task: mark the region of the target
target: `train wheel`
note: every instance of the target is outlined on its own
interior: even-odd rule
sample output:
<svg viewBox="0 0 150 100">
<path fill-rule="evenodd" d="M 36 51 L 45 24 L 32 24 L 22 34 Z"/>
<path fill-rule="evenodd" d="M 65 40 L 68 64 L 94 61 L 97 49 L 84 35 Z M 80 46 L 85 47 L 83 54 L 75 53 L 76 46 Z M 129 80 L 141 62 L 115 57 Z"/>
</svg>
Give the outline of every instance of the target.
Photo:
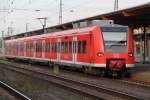
<svg viewBox="0 0 150 100">
<path fill-rule="evenodd" d="M 51 67 L 52 67 L 52 65 L 49 61 L 48 63 L 48 66 Z"/>
<path fill-rule="evenodd" d="M 83 72 L 87 74 L 96 75 L 100 75 L 101 72 L 99 68 L 95 68 L 89 67 L 83 66 L 85 67 L 82 67 Z"/>
<path fill-rule="evenodd" d="M 29 60 L 29 64 L 31 64 L 31 65 L 35 63 L 31 60 Z"/>
<path fill-rule="evenodd" d="M 84 73 L 88 74 L 89 72 L 89 68 L 85 66 L 83 66 L 82 69 Z"/>
<path fill-rule="evenodd" d="M 119 76 L 119 73 L 115 71 L 111 71 L 113 72 L 111 73 L 113 78 L 115 78 Z"/>
<path fill-rule="evenodd" d="M 123 76 L 129 78 L 131 75 L 131 73 L 126 70 L 125 70 L 123 74 Z"/>
<path fill-rule="evenodd" d="M 109 77 L 110 72 L 107 68 L 105 69 L 104 70 L 104 75 L 102 76 L 106 77 Z"/>
</svg>

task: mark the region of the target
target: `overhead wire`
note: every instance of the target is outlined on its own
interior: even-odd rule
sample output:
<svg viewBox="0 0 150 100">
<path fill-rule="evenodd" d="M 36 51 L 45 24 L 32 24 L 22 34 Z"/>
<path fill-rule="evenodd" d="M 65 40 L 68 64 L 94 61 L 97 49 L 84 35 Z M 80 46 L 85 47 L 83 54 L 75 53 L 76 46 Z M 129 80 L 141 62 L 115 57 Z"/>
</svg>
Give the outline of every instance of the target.
<svg viewBox="0 0 150 100">
<path fill-rule="evenodd" d="M 13 9 L 15 11 L 22 11 L 20 12 L 24 11 L 28 11 L 32 13 L 27 16 L 33 15 L 32 10 L 34 12 L 35 11 L 36 12 L 36 10 L 40 10 L 38 11 L 37 12 L 39 12 L 39 14 L 45 12 L 51 12 L 49 13 L 50 15 L 49 16 L 53 15 L 58 14 L 58 11 L 57 11 L 53 9 L 31 9 L 32 8 L 28 9 L 24 9 L 24 8 L 27 4 L 28 7 L 28 3 L 29 5 L 34 5 L 33 1 L 32 4 L 30 1 L 31 4 L 29 4 L 29 2 L 27 3 L 26 3 L 22 6 L 19 8 L 16 7 L 18 6 L 14 6 Z M 88 3 L 92 1 L 90 0 L 86 1 L 85 1 L 81 3 L 80 3 L 77 5 L 70 7 L 66 8 L 68 7 L 63 7 L 63 11 L 64 15 L 66 12 L 71 12 L 69 11 L 73 9 L 74 10 L 75 10 L 79 8 L 83 8 L 81 9 L 86 8 L 87 4 Z M 49 3 L 52 4 L 53 4 L 54 1 L 57 1 L 55 0 L 53 0 Z M 11 0 L 14 1 L 16 0 Z M 56 5 L 51 5 L 54 6 Z"/>
</svg>

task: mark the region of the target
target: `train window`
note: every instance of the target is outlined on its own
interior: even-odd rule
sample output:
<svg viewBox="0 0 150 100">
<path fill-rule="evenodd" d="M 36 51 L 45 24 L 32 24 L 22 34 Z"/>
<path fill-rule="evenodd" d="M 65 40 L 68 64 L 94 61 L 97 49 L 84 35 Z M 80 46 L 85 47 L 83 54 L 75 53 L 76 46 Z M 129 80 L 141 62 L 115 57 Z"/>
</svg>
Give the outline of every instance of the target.
<svg viewBox="0 0 150 100">
<path fill-rule="evenodd" d="M 45 48 L 46 46 L 45 50 L 46 52 L 50 52 L 50 42 L 46 42 L 46 44 Z"/>
<path fill-rule="evenodd" d="M 40 52 L 40 43 L 36 44 L 38 45 L 38 52 Z"/>
<path fill-rule="evenodd" d="M 38 50 L 38 44 L 36 42 L 36 53 Z"/>
<path fill-rule="evenodd" d="M 42 52 L 45 52 L 45 42 L 46 41 L 42 40 Z"/>
<path fill-rule="evenodd" d="M 39 49 L 38 52 L 41 52 L 41 43 L 39 41 L 38 46 Z"/>
<path fill-rule="evenodd" d="M 26 52 L 29 48 L 29 45 L 30 44 L 26 43 Z"/>
<path fill-rule="evenodd" d="M 23 52 L 23 44 L 21 44 L 21 52 Z"/>
<path fill-rule="evenodd" d="M 26 45 L 26 50 L 25 51 L 29 50 L 28 49 L 28 43 L 24 44 Z"/>
<path fill-rule="evenodd" d="M 68 42 L 65 42 L 65 53 L 69 52 L 68 51 Z"/>
<path fill-rule="evenodd" d="M 40 51 L 41 46 L 40 48 L 40 43 L 36 43 L 36 52 L 40 52 L 41 50 Z"/>
<path fill-rule="evenodd" d="M 71 54 L 72 50 L 72 41 L 69 41 L 69 51 Z"/>
<path fill-rule="evenodd" d="M 38 49 L 40 49 L 39 44 L 38 42 L 37 45 L 37 52 L 41 51 Z"/>
<path fill-rule="evenodd" d="M 39 43 L 37 43 L 36 49 L 37 47 L 37 52 L 39 52 Z"/>
<path fill-rule="evenodd" d="M 22 52 L 24 52 L 24 43 L 22 43 Z"/>
<path fill-rule="evenodd" d="M 48 43 L 46 41 L 45 52 L 48 52 Z"/>
<path fill-rule="evenodd" d="M 11 53 L 11 42 L 9 45 L 9 53 Z"/>
<path fill-rule="evenodd" d="M 18 43 L 16 43 L 16 50 L 18 53 Z"/>
<path fill-rule="evenodd" d="M 78 41 L 78 53 L 81 53 L 81 41 Z"/>
<path fill-rule="evenodd" d="M 54 43 L 54 52 L 57 52 L 57 45 L 58 44 Z"/>
<path fill-rule="evenodd" d="M 33 50 L 33 44 L 31 42 L 30 46 L 30 50 L 34 51 Z"/>
<path fill-rule="evenodd" d="M 41 41 L 39 45 L 40 47 L 40 52 L 42 52 L 42 43 Z"/>
<path fill-rule="evenodd" d="M 92 34 L 90 34 L 90 44 L 92 44 Z"/>
<path fill-rule="evenodd" d="M 15 51 L 16 53 L 16 42 L 14 46 Z"/>
<path fill-rule="evenodd" d="M 20 52 L 22 52 L 22 42 L 20 45 Z"/>
<path fill-rule="evenodd" d="M 37 47 L 36 42 L 37 41 L 33 41 L 33 52 L 36 52 L 36 47 L 37 49 L 36 45 Z"/>
<path fill-rule="evenodd" d="M 21 52 L 21 43 L 19 43 L 19 52 Z"/>
<path fill-rule="evenodd" d="M 23 44 L 21 43 L 20 47 L 20 51 L 23 52 Z"/>
<path fill-rule="evenodd" d="M 40 52 L 42 52 L 42 42 L 40 42 Z"/>
<path fill-rule="evenodd" d="M 56 52 L 56 46 L 55 45 L 57 44 L 53 43 L 52 44 L 52 52 Z"/>
<path fill-rule="evenodd" d="M 37 51 L 38 47 L 37 42 L 35 45 L 36 45 L 35 48 L 36 46 L 35 51 L 36 53 L 38 50 Z"/>
<path fill-rule="evenodd" d="M 29 51 L 30 49 L 30 44 L 28 42 L 28 47 L 27 47 Z"/>
<path fill-rule="evenodd" d="M 40 50 L 41 46 L 40 48 L 40 41 L 38 44 L 38 52 L 42 51 Z"/>
<path fill-rule="evenodd" d="M 18 52 L 20 52 L 20 44 L 18 42 Z"/>
<path fill-rule="evenodd" d="M 60 42 L 57 42 L 57 52 L 60 52 Z"/>
<path fill-rule="evenodd" d="M 50 52 L 50 42 L 48 42 L 48 52 Z"/>
<path fill-rule="evenodd" d="M 54 52 L 54 43 L 52 43 L 52 52 Z"/>
<path fill-rule="evenodd" d="M 38 43 L 39 48 L 39 52 L 41 52 L 41 42 Z"/>
<path fill-rule="evenodd" d="M 18 50 L 20 53 L 20 42 L 18 45 Z"/>
<path fill-rule="evenodd" d="M 86 41 L 82 41 L 82 53 L 86 53 Z"/>
<path fill-rule="evenodd" d="M 8 51 L 10 54 L 10 42 L 8 45 L 9 50 Z"/>
<path fill-rule="evenodd" d="M 13 44 L 13 49 L 12 49 L 14 53 L 15 49 L 15 44 Z"/>
<path fill-rule="evenodd" d="M 11 43 L 11 52 L 13 52 L 13 43 Z"/>
<path fill-rule="evenodd" d="M 61 52 L 64 52 L 64 42 L 62 42 L 61 45 Z"/>
</svg>

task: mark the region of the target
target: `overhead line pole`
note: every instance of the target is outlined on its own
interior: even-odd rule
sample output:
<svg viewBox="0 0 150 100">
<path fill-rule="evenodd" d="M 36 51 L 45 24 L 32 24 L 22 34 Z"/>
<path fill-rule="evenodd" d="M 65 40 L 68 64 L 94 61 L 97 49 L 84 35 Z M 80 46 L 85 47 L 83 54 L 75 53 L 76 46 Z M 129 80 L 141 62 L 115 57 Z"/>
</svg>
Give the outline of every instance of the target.
<svg viewBox="0 0 150 100">
<path fill-rule="evenodd" d="M 115 0 L 114 6 L 114 10 L 118 10 L 118 0 Z"/>
<path fill-rule="evenodd" d="M 1 31 L 2 35 L 2 52 L 1 50 L 3 56 L 4 54 L 4 31 Z"/>
<path fill-rule="evenodd" d="M 60 0 L 59 9 L 59 24 L 62 24 L 62 0 Z"/>
</svg>

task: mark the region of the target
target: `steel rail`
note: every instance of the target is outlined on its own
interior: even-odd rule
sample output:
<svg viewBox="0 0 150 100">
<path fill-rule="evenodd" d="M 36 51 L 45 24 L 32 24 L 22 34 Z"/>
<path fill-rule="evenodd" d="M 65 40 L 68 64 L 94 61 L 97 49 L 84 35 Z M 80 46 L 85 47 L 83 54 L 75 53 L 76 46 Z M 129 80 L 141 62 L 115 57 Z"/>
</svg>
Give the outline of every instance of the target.
<svg viewBox="0 0 150 100">
<path fill-rule="evenodd" d="M 13 93 L 10 95 L 12 95 L 19 99 L 24 100 L 30 100 L 32 99 L 28 97 L 17 90 L 13 88 L 7 84 L 1 81 L 0 82 L 0 86 L 8 91 L 8 92 Z"/>
</svg>

